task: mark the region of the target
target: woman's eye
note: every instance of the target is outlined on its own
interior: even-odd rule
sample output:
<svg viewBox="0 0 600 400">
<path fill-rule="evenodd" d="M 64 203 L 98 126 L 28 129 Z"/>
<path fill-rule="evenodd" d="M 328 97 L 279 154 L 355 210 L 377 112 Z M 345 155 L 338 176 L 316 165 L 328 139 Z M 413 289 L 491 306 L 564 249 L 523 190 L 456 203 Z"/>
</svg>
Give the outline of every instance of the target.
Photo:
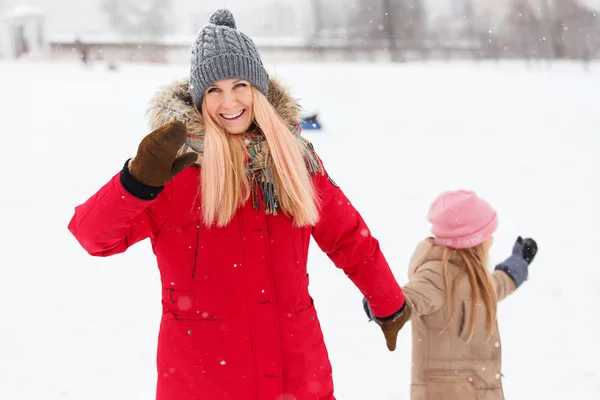
<svg viewBox="0 0 600 400">
<path fill-rule="evenodd" d="M 212 93 L 217 91 L 217 89 L 215 88 L 209 88 L 207 91 L 207 93 Z"/>
<path fill-rule="evenodd" d="M 247 84 L 245 83 L 239 83 L 235 85 L 235 88 L 238 88 L 247 87 Z"/>
</svg>

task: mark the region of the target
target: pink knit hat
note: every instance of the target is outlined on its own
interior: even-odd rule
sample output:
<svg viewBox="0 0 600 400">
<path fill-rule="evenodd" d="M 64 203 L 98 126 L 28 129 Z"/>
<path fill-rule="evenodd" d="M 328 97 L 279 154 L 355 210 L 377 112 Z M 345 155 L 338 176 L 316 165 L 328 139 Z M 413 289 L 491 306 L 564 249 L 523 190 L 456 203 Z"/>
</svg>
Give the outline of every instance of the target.
<svg viewBox="0 0 600 400">
<path fill-rule="evenodd" d="M 478 197 L 475 192 L 464 190 L 442 192 L 431 205 L 428 216 L 428 220 L 432 225 L 431 231 L 435 237 L 436 244 L 454 248 L 470 248 L 482 243 L 494 233 L 498 226 L 498 220 L 495 210 L 484 200 Z"/>
</svg>

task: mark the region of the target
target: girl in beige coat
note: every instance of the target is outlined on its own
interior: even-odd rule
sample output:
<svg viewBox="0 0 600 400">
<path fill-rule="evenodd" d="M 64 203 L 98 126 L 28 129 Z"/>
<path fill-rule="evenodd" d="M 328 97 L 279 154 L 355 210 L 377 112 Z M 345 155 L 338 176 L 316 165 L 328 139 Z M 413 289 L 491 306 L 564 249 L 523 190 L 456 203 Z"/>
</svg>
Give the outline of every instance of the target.
<svg viewBox="0 0 600 400">
<path fill-rule="evenodd" d="M 410 263 L 409 272 L 409 283 L 403 288 L 412 325 L 412 373 L 411 400 L 503 400 L 501 361 L 501 346 L 496 317 L 497 302 L 503 299 L 521 285 L 527 278 L 529 265 L 537 251 L 537 244 L 531 239 L 517 239 L 511 256 L 496 267 L 491 276 L 486 268 L 488 255 L 498 223 L 496 213 L 491 206 L 472 191 L 461 191 L 443 192 L 431 206 L 428 217 L 432 225 L 433 238 L 428 238 L 418 245 Z M 365 299 L 365 310 L 372 320 L 368 303 Z"/>
</svg>

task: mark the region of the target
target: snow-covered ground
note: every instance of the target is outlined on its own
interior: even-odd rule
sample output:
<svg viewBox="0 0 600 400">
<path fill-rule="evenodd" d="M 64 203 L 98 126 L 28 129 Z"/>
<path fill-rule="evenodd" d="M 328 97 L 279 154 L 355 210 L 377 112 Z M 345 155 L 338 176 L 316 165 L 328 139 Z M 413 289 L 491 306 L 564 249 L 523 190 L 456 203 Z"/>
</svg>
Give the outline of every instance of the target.
<svg viewBox="0 0 600 400">
<path fill-rule="evenodd" d="M 362 214 L 378 239 L 400 283 L 407 282 L 407 263 L 416 243 L 429 233 L 425 217 L 430 202 L 442 189 L 471 188 L 495 205 L 501 221 L 491 259 L 496 262 L 507 256 L 517 235 L 533 236 L 541 249 L 530 271 L 530 281 L 500 306 L 499 320 L 503 343 L 505 393 L 508 399 L 600 399 L 600 344 L 600 264 L 595 253 L 600 215 L 600 116 L 598 109 L 600 64 L 585 73 L 577 63 L 527 68 L 522 64 L 433 63 L 400 65 L 335 64 L 315 65 L 280 65 L 269 69 L 284 79 L 308 108 L 319 110 L 325 131 L 306 133 L 322 156 L 329 171 Z M 0 159 L 0 251 L 0 400 L 111 399 L 153 399 L 155 387 L 155 349 L 160 310 L 159 274 L 148 241 L 134 246 L 125 254 L 105 259 L 91 257 L 82 250 L 66 228 L 74 209 L 120 169 L 147 131 L 144 107 L 157 86 L 186 74 L 188 68 L 126 65 L 116 74 L 99 66 L 84 70 L 77 64 L 0 64 L 0 108 L 2 112 Z M 402 331 L 397 351 L 389 354 L 377 326 L 367 323 L 361 307 L 361 295 L 334 265 L 313 245 L 310 262 L 311 286 L 333 363 L 337 397 L 341 400 L 408 399 L 410 376 L 410 328 Z"/>
</svg>

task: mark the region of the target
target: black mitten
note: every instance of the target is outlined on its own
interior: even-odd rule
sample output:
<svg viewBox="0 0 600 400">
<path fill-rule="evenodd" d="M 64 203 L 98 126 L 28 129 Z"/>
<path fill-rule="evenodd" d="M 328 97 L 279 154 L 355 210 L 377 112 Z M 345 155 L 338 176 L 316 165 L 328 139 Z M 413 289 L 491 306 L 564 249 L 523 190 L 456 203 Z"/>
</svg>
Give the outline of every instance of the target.
<svg viewBox="0 0 600 400">
<path fill-rule="evenodd" d="M 533 260 L 536 254 L 538 249 L 537 244 L 533 239 L 529 238 L 523 239 L 519 236 L 517 240 L 520 245 L 521 245 L 523 258 L 530 264 Z"/>
</svg>

